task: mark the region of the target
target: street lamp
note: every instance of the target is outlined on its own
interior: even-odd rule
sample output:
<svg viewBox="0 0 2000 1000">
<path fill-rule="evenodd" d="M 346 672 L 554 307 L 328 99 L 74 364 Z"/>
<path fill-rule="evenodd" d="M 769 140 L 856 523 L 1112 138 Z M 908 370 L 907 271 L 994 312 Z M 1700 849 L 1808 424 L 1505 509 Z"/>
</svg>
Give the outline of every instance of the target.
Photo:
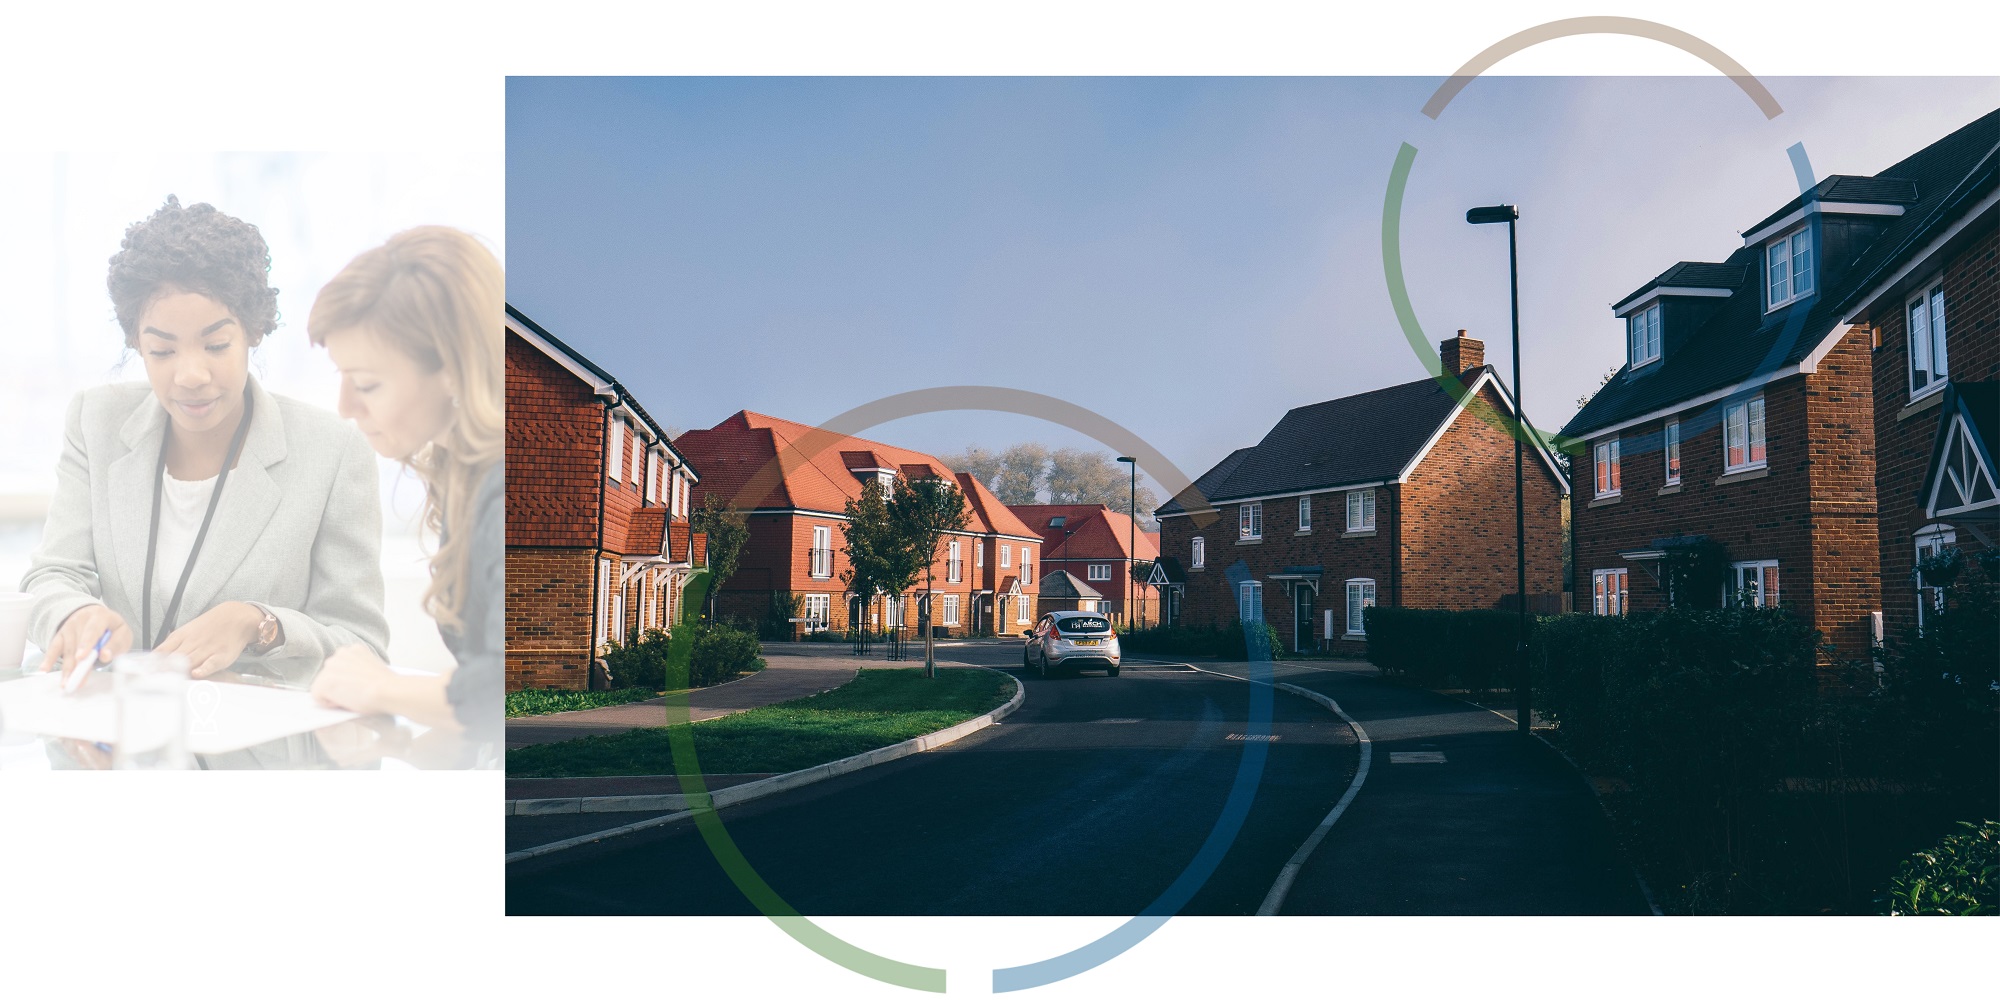
<svg viewBox="0 0 2000 1000">
<path fill-rule="evenodd" d="M 1133 580 L 1136 564 L 1136 458 L 1128 456 L 1118 456 L 1115 461 L 1129 465 L 1131 472 L 1131 490 L 1128 505 L 1128 551 L 1124 608 L 1127 630 L 1133 629 L 1134 584 Z"/>
<path fill-rule="evenodd" d="M 1472 208 L 1465 213 L 1468 224 L 1507 223 L 1509 237 L 1510 300 L 1512 324 L 1512 356 L 1517 424 L 1514 435 L 1516 528 L 1517 532 L 1517 587 L 1518 621 L 1515 684 L 1517 692 L 1517 730 L 1526 736 L 1531 730 L 1531 700 L 1528 653 L 1528 622 L 1526 600 L 1524 496 L 1523 491 L 1523 440 L 1528 428 L 1522 398 L 1518 298 L 1518 276 L 1515 233 L 1515 224 L 1520 214 L 1513 204 Z"/>
</svg>

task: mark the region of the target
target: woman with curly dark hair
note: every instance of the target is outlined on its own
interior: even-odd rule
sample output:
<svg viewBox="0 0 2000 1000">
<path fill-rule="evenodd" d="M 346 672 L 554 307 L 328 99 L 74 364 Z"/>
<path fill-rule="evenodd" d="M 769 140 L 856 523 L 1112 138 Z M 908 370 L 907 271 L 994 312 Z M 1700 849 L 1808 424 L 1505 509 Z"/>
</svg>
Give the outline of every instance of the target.
<svg viewBox="0 0 2000 1000">
<path fill-rule="evenodd" d="M 46 651 L 42 669 L 61 668 L 66 682 L 133 647 L 183 655 L 198 678 L 232 667 L 303 685 L 332 650 L 359 642 L 379 652 L 388 643 L 380 565 L 380 515 L 375 458 L 362 436 L 332 413 L 267 392 L 249 372 L 249 354 L 277 325 L 276 290 L 268 285 L 269 251 L 256 227 L 201 203 L 184 207 L 171 195 L 161 209 L 129 228 L 109 268 L 108 289 L 126 344 L 143 360 L 147 382 L 104 385 L 77 394 L 67 413 L 65 445 L 44 533 L 21 587 L 34 596 L 29 638 Z"/>
</svg>

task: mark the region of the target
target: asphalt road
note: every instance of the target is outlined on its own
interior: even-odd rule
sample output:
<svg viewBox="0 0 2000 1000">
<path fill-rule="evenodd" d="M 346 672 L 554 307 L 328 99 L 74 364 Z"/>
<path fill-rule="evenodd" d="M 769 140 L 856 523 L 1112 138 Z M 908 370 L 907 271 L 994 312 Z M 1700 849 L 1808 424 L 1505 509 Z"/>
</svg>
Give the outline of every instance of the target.
<svg viewBox="0 0 2000 1000">
<path fill-rule="evenodd" d="M 1034 678 L 1019 669 L 1018 646 L 946 647 L 939 658 L 1009 668 L 1028 686 L 1024 706 L 1001 723 L 947 747 L 727 809 L 720 814 L 736 843 L 766 882 L 806 915 L 1133 915 L 1151 904 L 1194 857 L 1219 815 L 1244 751 L 1250 684 L 1183 667 L 1127 668 L 1120 677 Z M 1514 732 L 1511 720 L 1438 694 L 1383 683 L 1369 665 L 1288 661 L 1273 665 L 1278 679 L 1329 695 L 1369 733 L 1373 762 L 1362 789 L 1299 872 L 1280 914 L 1398 915 L 1644 914 L 1650 910 L 1585 782 L 1554 750 Z M 1348 787 L 1359 761 L 1359 746 L 1349 725 L 1316 703 L 1278 691 L 1270 751 L 1249 817 L 1217 871 L 1180 913 L 1209 915 L 1254 914 L 1280 870 Z M 509 914 L 750 914 L 754 911 L 715 861 L 692 823 L 684 822 L 509 866 Z M 509 849 L 642 818 L 626 813 L 510 820 Z M 1248 664 L 1202 663 L 1206 670 L 1244 675 Z"/>
<path fill-rule="evenodd" d="M 809 915 L 1132 915 L 1152 903 L 1194 857 L 1219 815 L 1247 743 L 1227 737 L 1246 732 L 1250 685 L 1184 668 L 1126 669 L 1117 679 L 1095 674 L 1039 680 L 1020 671 L 1017 646 L 948 647 L 940 658 L 1010 668 L 1028 685 L 1025 704 L 1005 721 L 950 746 L 724 810 L 721 815 L 733 839 L 762 877 L 799 912 Z M 1359 759 L 1351 728 L 1323 708 L 1292 695 L 1275 696 L 1273 734 L 1254 806 L 1218 869 L 1181 913 L 1218 915 L 1254 913 L 1283 864 L 1346 789 Z M 510 868 L 507 891 L 509 914 L 754 914 L 690 823 L 681 823 Z"/>
</svg>

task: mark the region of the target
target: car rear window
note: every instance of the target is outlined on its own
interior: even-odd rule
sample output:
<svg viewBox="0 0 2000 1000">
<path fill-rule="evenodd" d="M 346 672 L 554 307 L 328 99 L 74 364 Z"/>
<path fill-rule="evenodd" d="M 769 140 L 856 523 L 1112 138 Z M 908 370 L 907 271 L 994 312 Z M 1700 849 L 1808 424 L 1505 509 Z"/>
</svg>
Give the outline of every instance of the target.
<svg viewBox="0 0 2000 1000">
<path fill-rule="evenodd" d="M 1057 620 L 1056 625 L 1059 631 L 1067 633 L 1085 633 L 1110 631 L 1110 624 L 1107 619 L 1096 617 L 1070 617 Z"/>
</svg>

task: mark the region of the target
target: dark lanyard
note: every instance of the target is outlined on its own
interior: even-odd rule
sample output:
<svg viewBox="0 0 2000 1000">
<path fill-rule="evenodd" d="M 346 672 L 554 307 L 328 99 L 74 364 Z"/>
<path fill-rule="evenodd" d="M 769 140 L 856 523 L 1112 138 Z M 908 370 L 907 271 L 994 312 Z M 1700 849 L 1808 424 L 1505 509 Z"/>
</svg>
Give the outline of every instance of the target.
<svg viewBox="0 0 2000 1000">
<path fill-rule="evenodd" d="M 254 398 L 246 385 L 244 392 L 244 413 L 232 438 L 226 458 L 220 471 L 204 516 L 171 599 L 164 612 L 160 630 L 162 636 L 169 634 L 198 554 L 203 544 L 228 475 L 240 456 L 254 412 Z M 156 646 L 151 616 L 151 592 L 153 587 L 156 549 L 169 440 L 172 430 L 170 422 L 164 433 L 157 465 L 152 500 L 148 546 L 143 581 L 143 625 L 146 650 Z"/>
</svg>

